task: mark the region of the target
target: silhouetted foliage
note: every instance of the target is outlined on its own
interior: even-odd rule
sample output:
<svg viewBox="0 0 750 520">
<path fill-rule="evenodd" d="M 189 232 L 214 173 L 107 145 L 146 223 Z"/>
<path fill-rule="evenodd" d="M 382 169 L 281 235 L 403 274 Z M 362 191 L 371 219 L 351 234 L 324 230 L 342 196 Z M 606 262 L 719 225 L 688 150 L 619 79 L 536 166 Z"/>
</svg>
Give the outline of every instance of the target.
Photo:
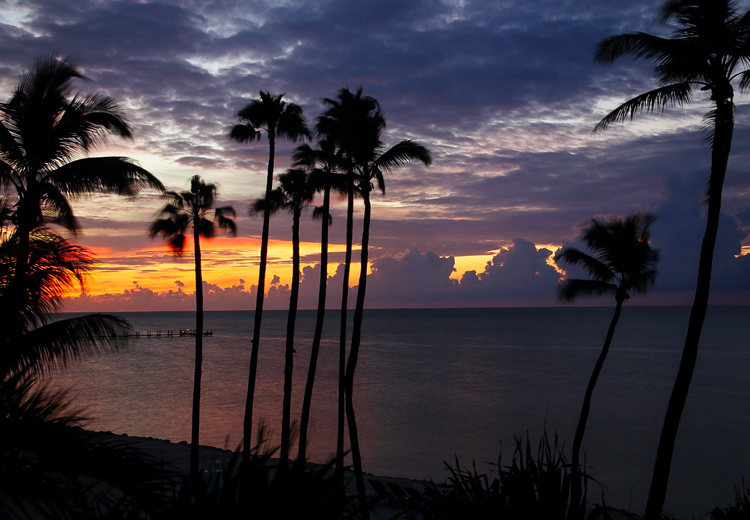
<svg viewBox="0 0 750 520">
<path fill-rule="evenodd" d="M 341 150 L 336 151 L 334 142 L 322 139 L 318 143 L 319 148 L 315 149 L 306 144 L 300 145 L 294 152 L 294 166 L 304 168 L 308 171 L 310 183 L 316 191 L 323 191 L 323 203 L 313 211 L 313 218 L 321 218 L 321 242 L 320 273 L 316 321 L 300 420 L 299 448 L 297 460 L 301 468 L 306 461 L 307 438 L 313 390 L 324 322 L 327 291 L 329 227 L 332 222 L 330 211 L 330 202 L 331 192 L 346 193 L 346 177 L 341 173 L 345 168 Z"/>
<path fill-rule="evenodd" d="M 513 520 L 538 519 L 578 520 L 604 518 L 604 510 L 597 506 L 587 516 L 586 507 L 586 494 L 590 477 L 584 472 L 572 472 L 556 436 L 552 444 L 545 432 L 534 451 L 527 435 L 526 442 L 517 437 L 511 464 L 502 466 L 502 456 L 497 462 L 498 477 L 493 478 L 478 472 L 475 465 L 470 468 L 462 469 L 457 459 L 455 465 L 445 464 L 450 475 L 445 485 L 439 486 L 433 484 L 425 490 L 426 502 L 424 518 L 430 520 L 477 519 L 493 519 L 497 518 Z M 570 491 L 576 479 L 583 492 L 577 502 L 570 504 Z"/>
<path fill-rule="evenodd" d="M 736 3 L 730 0 L 667 0 L 662 5 L 660 15 L 664 23 L 672 22 L 672 38 L 663 38 L 644 33 L 632 33 L 612 36 L 599 43 L 595 56 L 597 61 L 607 63 L 628 56 L 653 62 L 659 87 L 629 100 L 603 118 L 594 130 L 602 130 L 617 122 L 621 122 L 643 111 L 663 110 L 669 106 L 681 106 L 691 100 L 694 86 L 710 94 L 711 109 L 705 117 L 711 145 L 711 168 L 706 191 L 707 221 L 700 257 L 696 290 L 681 361 L 666 414 L 657 452 L 646 512 L 646 520 L 659 520 L 665 500 L 675 441 L 695 365 L 701 332 L 708 302 L 714 248 L 720 217 L 722 192 L 732 140 L 734 125 L 733 81 L 739 79 L 739 89 L 745 89 L 750 83 L 750 72 L 745 69 L 750 61 L 750 14 L 738 12 Z"/>
<path fill-rule="evenodd" d="M 16 276 L 25 277 L 30 234 L 36 229 L 54 224 L 73 232 L 80 229 L 68 199 L 101 191 L 132 197 L 148 186 L 163 191 L 161 183 L 152 175 L 129 159 L 122 157 L 76 157 L 86 154 L 105 141 L 108 135 L 131 138 L 131 131 L 119 104 L 110 97 L 71 92 L 73 79 L 86 79 L 70 58 L 61 58 L 50 55 L 39 59 L 31 69 L 24 73 L 11 99 L 0 105 L 0 182 L 4 188 L 12 187 L 12 196 L 15 200 L 12 218 L 15 224 L 18 244 Z"/>
<path fill-rule="evenodd" d="M 351 345 L 343 376 L 346 413 L 354 469 L 361 502 L 365 502 L 364 482 L 353 402 L 353 384 L 359 351 L 368 266 L 369 231 L 371 210 L 370 195 L 374 182 L 381 191 L 385 191 L 383 173 L 397 168 L 409 162 L 420 161 L 428 165 L 431 161 L 429 151 L 424 147 L 407 139 L 390 148 L 386 148 L 380 137 L 387 124 L 377 101 L 369 96 L 363 96 L 361 87 L 355 94 L 344 88 L 339 90 L 337 99 L 324 99 L 327 109 L 318 120 L 317 127 L 319 133 L 334 143 L 343 157 L 349 184 L 348 188 L 347 227 L 347 253 L 345 261 L 344 283 L 342 299 L 340 336 L 340 355 L 342 360 L 345 353 L 345 343 L 349 273 L 348 266 L 351 260 L 351 251 L 353 219 L 353 202 L 355 188 L 362 197 L 365 206 L 364 210 L 360 262 L 360 277 L 355 308 Z M 341 437 L 343 430 L 340 416 L 338 451 L 339 455 L 343 449 Z M 366 517 L 364 510 L 361 516 Z"/>
<path fill-rule="evenodd" d="M 196 174 L 190 180 L 190 190 L 181 192 L 167 192 L 164 197 L 169 201 L 161 210 L 157 219 L 150 226 L 149 233 L 152 238 L 160 236 L 166 240 L 169 246 L 176 255 L 181 255 L 185 245 L 187 233 L 192 226 L 195 269 L 195 295 L 196 299 L 195 352 L 194 382 L 192 412 L 190 478 L 197 481 L 199 467 L 198 452 L 200 444 L 199 434 L 200 428 L 200 402 L 202 371 L 204 316 L 202 266 L 200 238 L 210 239 L 214 237 L 217 229 L 225 230 L 232 236 L 236 236 L 236 225 L 232 219 L 235 215 L 235 210 L 230 206 L 214 207 L 217 190 L 216 184 L 206 183 Z"/>
<path fill-rule="evenodd" d="M 282 100 L 284 94 L 272 94 L 261 90 L 259 98 L 252 101 L 237 113 L 240 122 L 231 129 L 229 138 L 242 143 L 260 138 L 264 130 L 268 138 L 269 154 L 264 199 L 271 200 L 275 154 L 275 144 L 277 136 L 294 140 L 311 138 L 312 134 L 307 127 L 301 107 L 293 103 L 288 103 Z M 259 275 L 257 291 L 247 396 L 243 429 L 243 445 L 244 457 L 249 457 L 250 447 L 250 439 L 252 435 L 253 407 L 258 355 L 264 300 L 270 216 L 270 205 L 264 209 L 261 243 Z"/>
<path fill-rule="evenodd" d="M 711 513 L 711 520 L 750 520 L 750 490 L 741 491 L 740 489 L 735 489 L 735 502 L 733 505 L 723 508 L 716 507 Z"/>
<path fill-rule="evenodd" d="M 76 284 L 81 284 L 93 261 L 90 252 L 72 244 L 42 228 L 36 228 L 30 234 L 25 277 L 15 277 L 17 241 L 15 234 L 0 245 L 0 304 L 4 323 L 0 330 L 0 515 L 4 518 L 125 518 L 131 515 L 160 514 L 165 505 L 162 495 L 171 475 L 153 461 L 124 442 L 113 442 L 76 427 L 85 423 L 79 412 L 73 408 L 65 392 L 48 390 L 41 381 L 41 377 L 77 358 L 103 350 L 115 350 L 119 347 L 117 337 L 132 330 L 126 321 L 113 316 L 98 314 L 53 321 L 50 313 L 59 309 L 64 292 Z"/>
<path fill-rule="evenodd" d="M 655 267 L 660 255 L 650 247 L 650 228 L 656 219 L 654 215 L 637 213 L 622 219 L 614 218 L 607 220 L 593 219 L 582 232 L 582 240 L 592 255 L 571 247 L 563 248 L 555 257 L 556 261 L 581 266 L 592 279 L 565 279 L 559 286 L 559 298 L 565 301 L 573 301 L 583 296 L 598 296 L 608 294 L 615 296 L 616 307 L 602 350 L 596 362 L 588 383 L 573 442 L 571 463 L 574 472 L 579 470 L 580 453 L 594 389 L 606 359 L 621 312 L 623 302 L 630 297 L 630 292 L 645 293 L 655 282 L 657 272 Z M 575 482 L 572 491 L 573 502 L 577 502 L 580 491 Z"/>
<path fill-rule="evenodd" d="M 286 467 L 283 463 L 289 460 L 291 413 L 292 383 L 294 352 L 294 339 L 300 279 L 300 221 L 302 210 L 311 203 L 315 192 L 314 187 L 309 181 L 307 171 L 299 169 L 291 169 L 279 176 L 279 186 L 272 191 L 270 198 L 257 199 L 250 208 L 250 215 L 262 213 L 268 210 L 272 213 L 283 210 L 292 214 L 292 235 L 293 257 L 291 290 L 287 324 L 284 369 L 284 380 L 280 456 L 282 463 L 282 469 Z"/>
<path fill-rule="evenodd" d="M 224 464 L 217 461 L 203 472 L 203 478 L 196 483 L 186 480 L 178 492 L 176 502 L 170 518 L 196 520 L 266 518 L 293 518 L 338 519 L 355 518 L 352 499 L 345 496 L 342 488 L 333 476 L 332 464 L 307 466 L 303 472 L 280 471 L 279 461 L 271 458 L 276 450 L 260 453 L 260 442 L 252 450 L 254 454 L 242 463 L 240 453 L 236 452 Z"/>
</svg>

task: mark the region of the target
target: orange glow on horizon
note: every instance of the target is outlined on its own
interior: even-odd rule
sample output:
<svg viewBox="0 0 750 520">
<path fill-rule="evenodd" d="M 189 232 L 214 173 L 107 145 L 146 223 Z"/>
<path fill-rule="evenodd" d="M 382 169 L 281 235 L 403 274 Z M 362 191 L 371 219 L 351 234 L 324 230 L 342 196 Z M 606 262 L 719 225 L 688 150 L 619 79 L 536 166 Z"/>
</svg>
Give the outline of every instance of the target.
<svg viewBox="0 0 750 520">
<path fill-rule="evenodd" d="M 156 292 L 183 291 L 192 295 L 195 285 L 194 256 L 191 241 L 180 256 L 174 255 L 164 243 L 129 251 L 116 251 L 108 247 L 89 247 L 97 260 L 96 269 L 86 278 L 85 291 L 89 295 L 118 294 L 141 288 Z M 245 292 L 258 283 L 261 239 L 244 237 L 233 238 L 218 237 L 211 240 L 201 240 L 202 272 L 204 282 L 224 288 L 243 285 Z M 291 241 L 269 240 L 266 284 L 266 292 L 277 276 L 279 285 L 290 285 L 292 276 Z M 300 246 L 301 268 L 317 265 L 321 246 L 314 242 L 302 242 Z M 350 285 L 357 285 L 359 268 L 356 254 L 351 269 Z M 330 244 L 328 253 L 342 253 L 346 251 L 343 244 Z M 334 276 L 338 263 L 329 263 L 328 274 Z M 67 296 L 75 296 L 81 293 L 79 286 L 67 292 Z"/>
</svg>

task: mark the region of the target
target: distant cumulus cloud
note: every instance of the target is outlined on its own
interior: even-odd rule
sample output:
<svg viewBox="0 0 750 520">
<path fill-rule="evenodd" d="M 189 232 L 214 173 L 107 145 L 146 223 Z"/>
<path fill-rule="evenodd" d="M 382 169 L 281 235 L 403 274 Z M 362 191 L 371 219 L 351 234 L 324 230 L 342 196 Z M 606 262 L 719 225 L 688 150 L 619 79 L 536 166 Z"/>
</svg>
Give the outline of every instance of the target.
<svg viewBox="0 0 750 520">
<path fill-rule="evenodd" d="M 99 92 L 120 100 L 134 128 L 134 142 L 113 141 L 100 151 L 130 156 L 154 171 L 170 188 L 184 189 L 186 179 L 196 172 L 219 184 L 239 213 L 239 236 L 260 236 L 260 222 L 243 217 L 248 202 L 263 191 L 268 150 L 265 139 L 241 145 L 226 138 L 239 110 L 262 90 L 286 93 L 286 99 L 300 104 L 311 124 L 322 111 L 321 99 L 335 96 L 338 89 L 363 87 L 364 93 L 378 99 L 389 123 L 383 137 L 388 145 L 410 137 L 429 147 L 434 157 L 433 166 L 408 165 L 386 176 L 387 197 L 373 197 L 371 307 L 401 297 L 408 305 L 437 304 L 490 305 L 553 300 L 556 271 L 546 264 L 550 253 L 532 245 L 560 245 L 575 239 L 579 227 L 593 216 L 656 209 L 661 218 L 653 237 L 663 250 L 663 268 L 655 291 L 685 290 L 694 274 L 702 227 L 701 200 L 711 162 L 701 119 L 710 106 L 706 93 L 696 91 L 691 107 L 638 117 L 636 122 L 593 135 L 594 124 L 618 104 L 653 87 L 650 66 L 629 61 L 607 66 L 592 63 L 595 46 L 604 37 L 625 31 L 668 32 L 657 20 L 653 1 L 501 1 L 384 0 L 302 2 L 168 0 L 163 2 L 125 2 L 29 0 L 19 17 L 9 5 L 0 28 L 0 88 L 3 102 L 10 96 L 20 73 L 40 55 L 52 51 L 75 56 L 91 82 L 76 83 L 83 92 Z M 123 209 L 125 201 L 112 198 L 73 202 L 86 232 L 77 239 L 87 246 L 107 249 L 107 269 L 129 271 L 146 264 L 150 270 L 168 261 L 169 252 L 132 255 L 152 244 L 144 231 L 163 201 L 153 193 Z M 750 132 L 747 97 L 738 93 L 735 132 L 726 185 L 714 277 L 717 290 L 732 291 L 731 279 L 744 284 L 738 247 L 750 245 L 747 195 L 750 191 Z M 507 246 L 482 272 L 466 274 L 458 284 L 450 278 L 451 258 L 496 252 L 499 245 Z M 332 243 L 344 244 L 344 202 L 334 201 Z M 294 143 L 277 141 L 276 172 L 289 168 Z M 302 278 L 305 305 L 315 300 L 315 271 Z M 289 240 L 288 225 L 271 225 L 271 239 Z M 287 289 L 272 278 L 273 298 L 282 307 Z M 305 219 L 302 236 L 318 237 L 317 225 Z M 243 301 L 242 282 L 231 291 L 232 306 Z M 330 261 L 341 262 L 343 254 L 335 252 Z M 130 294 L 145 301 L 156 295 Z M 224 255 L 212 267 L 230 262 Z"/>
</svg>

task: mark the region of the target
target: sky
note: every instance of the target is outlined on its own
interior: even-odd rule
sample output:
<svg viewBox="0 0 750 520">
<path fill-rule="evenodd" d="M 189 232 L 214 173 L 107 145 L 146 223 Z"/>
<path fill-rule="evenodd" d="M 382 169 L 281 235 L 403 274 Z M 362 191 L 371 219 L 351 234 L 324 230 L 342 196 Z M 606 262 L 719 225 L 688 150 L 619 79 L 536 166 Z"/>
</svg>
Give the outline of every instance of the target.
<svg viewBox="0 0 750 520">
<path fill-rule="evenodd" d="M 238 237 L 220 237 L 202 245 L 207 309 L 253 309 L 262 219 L 248 217 L 249 203 L 263 193 L 268 149 L 266 139 L 241 145 L 226 138 L 238 111 L 263 91 L 285 94 L 284 99 L 300 105 L 311 126 L 323 109 L 322 101 L 346 87 L 377 98 L 389 123 L 382 139 L 390 145 L 408 137 L 431 149 L 433 165 L 407 165 L 386 177 L 386 195 L 374 195 L 367 307 L 557 306 L 556 289 L 562 277 L 576 274 L 552 262 L 557 249 L 574 244 L 588 220 L 651 211 L 658 215 L 651 242 L 661 253 L 657 283 L 649 294 L 631 298 L 632 304 L 691 304 L 704 225 L 702 200 L 710 164 L 703 117 L 709 106 L 707 93 L 696 91 L 691 105 L 593 133 L 596 123 L 619 104 L 656 86 L 649 65 L 627 59 L 608 65 L 593 63 L 595 45 L 608 35 L 639 31 L 667 36 L 670 30 L 656 19 L 659 2 L 603 0 L 417 0 L 217 1 L 0 0 L 0 99 L 9 99 L 21 73 L 46 53 L 73 57 L 89 80 L 75 84 L 81 92 L 106 94 L 120 101 L 133 128 L 133 141 L 112 139 L 93 154 L 127 156 L 139 162 L 172 190 L 185 190 L 192 175 L 219 184 L 219 203 L 237 209 Z M 148 238 L 147 228 L 164 202 L 157 192 L 145 192 L 133 201 L 103 194 L 73 202 L 84 231 L 73 239 L 93 250 L 100 264 L 83 291 L 77 288 L 66 301 L 66 311 L 111 311 L 189 309 L 195 307 L 192 250 L 176 259 L 161 240 Z M 735 133 L 726 182 L 713 273 L 712 304 L 750 304 L 750 159 L 750 99 L 738 92 Z M 291 216 L 280 214 L 272 219 L 267 308 L 286 307 L 291 276 Z M 303 278 L 300 307 L 315 307 L 319 268 L 319 226 L 307 212 L 302 223 Z M 336 200 L 333 210 L 329 301 L 338 303 L 342 284 L 345 201 Z M 275 169 L 278 174 L 289 168 L 294 142 L 279 141 Z"/>
</svg>

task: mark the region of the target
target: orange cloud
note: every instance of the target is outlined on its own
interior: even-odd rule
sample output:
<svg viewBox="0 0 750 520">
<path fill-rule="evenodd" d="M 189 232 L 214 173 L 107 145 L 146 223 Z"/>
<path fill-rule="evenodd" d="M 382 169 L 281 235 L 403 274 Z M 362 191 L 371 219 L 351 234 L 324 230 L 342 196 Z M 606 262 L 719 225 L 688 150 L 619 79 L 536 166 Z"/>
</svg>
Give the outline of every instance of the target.
<svg viewBox="0 0 750 520">
<path fill-rule="evenodd" d="M 155 292 L 166 292 L 180 287 L 190 293 L 194 292 L 194 260 L 192 243 L 188 244 L 181 256 L 174 255 L 165 244 L 155 244 L 151 246 L 128 251 L 118 251 L 109 247 L 91 247 L 98 261 L 97 268 L 87 280 L 85 292 L 91 296 L 119 293 L 131 290 L 135 284 Z M 223 288 L 240 284 L 249 287 L 257 284 L 260 259 L 260 239 L 243 237 L 233 238 L 219 237 L 214 239 L 201 241 L 203 280 Z M 292 276 L 291 241 L 270 240 L 268 249 L 267 288 L 273 279 L 278 276 L 278 284 L 285 285 L 290 284 Z M 320 245 L 314 242 L 301 242 L 300 252 L 304 259 L 319 256 Z M 332 253 L 345 252 L 345 245 L 332 244 L 328 250 Z M 352 285 L 356 285 L 359 269 L 352 265 Z M 68 296 L 75 296 L 81 292 L 78 287 L 68 292 Z M 334 275 L 337 264 L 332 264 L 329 268 L 329 274 Z M 312 266 L 316 262 L 303 262 L 301 268 Z"/>
</svg>

